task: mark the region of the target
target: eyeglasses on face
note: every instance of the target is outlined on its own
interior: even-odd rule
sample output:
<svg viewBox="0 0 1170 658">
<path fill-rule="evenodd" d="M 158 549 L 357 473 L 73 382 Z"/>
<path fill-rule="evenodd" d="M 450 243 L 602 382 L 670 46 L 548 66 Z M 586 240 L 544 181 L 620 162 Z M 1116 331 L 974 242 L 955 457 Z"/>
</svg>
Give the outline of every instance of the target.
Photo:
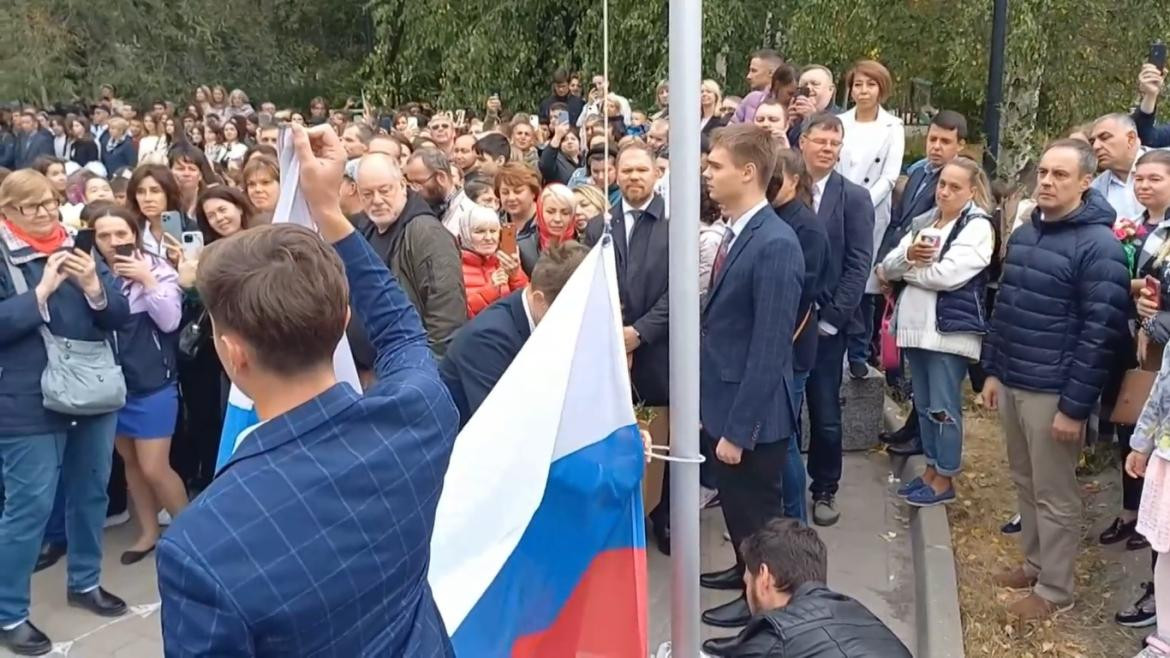
<svg viewBox="0 0 1170 658">
<path fill-rule="evenodd" d="M 49 214 L 55 212 L 59 209 L 60 203 L 55 199 L 48 199 L 40 203 L 20 204 L 14 206 L 21 214 L 31 216 L 42 210 Z"/>
</svg>

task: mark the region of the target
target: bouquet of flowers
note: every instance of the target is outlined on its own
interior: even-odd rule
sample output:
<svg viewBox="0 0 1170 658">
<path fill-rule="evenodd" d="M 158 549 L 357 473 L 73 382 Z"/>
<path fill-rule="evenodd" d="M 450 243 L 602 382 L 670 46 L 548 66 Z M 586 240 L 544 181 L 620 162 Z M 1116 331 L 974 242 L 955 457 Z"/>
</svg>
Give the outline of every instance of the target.
<svg viewBox="0 0 1170 658">
<path fill-rule="evenodd" d="M 1136 263 L 1139 248 L 1144 241 L 1148 232 L 1144 223 L 1138 223 L 1128 218 L 1118 218 L 1113 226 L 1113 232 L 1116 238 L 1121 242 L 1125 255 L 1131 278 L 1136 277 Z"/>
</svg>

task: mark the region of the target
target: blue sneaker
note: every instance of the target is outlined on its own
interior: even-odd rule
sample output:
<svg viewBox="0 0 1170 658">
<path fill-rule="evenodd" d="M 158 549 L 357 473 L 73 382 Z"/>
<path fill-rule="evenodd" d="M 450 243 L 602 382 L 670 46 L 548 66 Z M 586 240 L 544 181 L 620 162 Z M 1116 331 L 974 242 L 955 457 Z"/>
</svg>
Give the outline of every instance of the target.
<svg viewBox="0 0 1170 658">
<path fill-rule="evenodd" d="M 909 482 L 904 484 L 898 488 L 896 492 L 898 496 L 905 498 L 918 488 L 925 486 L 925 484 L 921 477 L 917 477 Z"/>
<path fill-rule="evenodd" d="M 955 492 L 953 487 L 937 495 L 932 488 L 927 485 L 913 491 L 907 496 L 906 501 L 910 505 L 918 507 L 929 507 L 949 503 L 955 500 Z"/>
</svg>

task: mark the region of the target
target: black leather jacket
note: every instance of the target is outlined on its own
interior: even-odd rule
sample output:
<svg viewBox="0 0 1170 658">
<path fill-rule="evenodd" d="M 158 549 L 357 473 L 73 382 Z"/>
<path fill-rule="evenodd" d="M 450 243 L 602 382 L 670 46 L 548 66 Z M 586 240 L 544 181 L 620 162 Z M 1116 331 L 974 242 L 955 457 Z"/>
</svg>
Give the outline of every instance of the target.
<svg viewBox="0 0 1170 658">
<path fill-rule="evenodd" d="M 738 658 L 909 658 L 911 654 L 903 643 L 874 615 L 860 603 L 844 595 L 836 593 L 819 583 L 806 583 L 797 589 L 786 607 L 755 615 L 739 636 L 739 642 L 729 655 Z"/>
</svg>

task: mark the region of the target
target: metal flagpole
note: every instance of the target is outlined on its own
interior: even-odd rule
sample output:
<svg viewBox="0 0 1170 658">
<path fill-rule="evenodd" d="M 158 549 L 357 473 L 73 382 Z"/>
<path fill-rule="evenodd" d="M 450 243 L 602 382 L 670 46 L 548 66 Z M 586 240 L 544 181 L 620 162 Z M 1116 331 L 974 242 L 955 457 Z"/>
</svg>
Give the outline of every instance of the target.
<svg viewBox="0 0 1170 658">
<path fill-rule="evenodd" d="M 669 114 L 670 118 L 669 241 L 670 439 L 672 456 L 686 460 L 670 462 L 670 512 L 672 557 L 671 635 L 673 656 L 692 658 L 699 656 L 699 563 L 699 315 L 698 262 L 700 159 L 700 100 L 702 32 L 702 0 L 671 0 L 669 4 Z"/>
</svg>

